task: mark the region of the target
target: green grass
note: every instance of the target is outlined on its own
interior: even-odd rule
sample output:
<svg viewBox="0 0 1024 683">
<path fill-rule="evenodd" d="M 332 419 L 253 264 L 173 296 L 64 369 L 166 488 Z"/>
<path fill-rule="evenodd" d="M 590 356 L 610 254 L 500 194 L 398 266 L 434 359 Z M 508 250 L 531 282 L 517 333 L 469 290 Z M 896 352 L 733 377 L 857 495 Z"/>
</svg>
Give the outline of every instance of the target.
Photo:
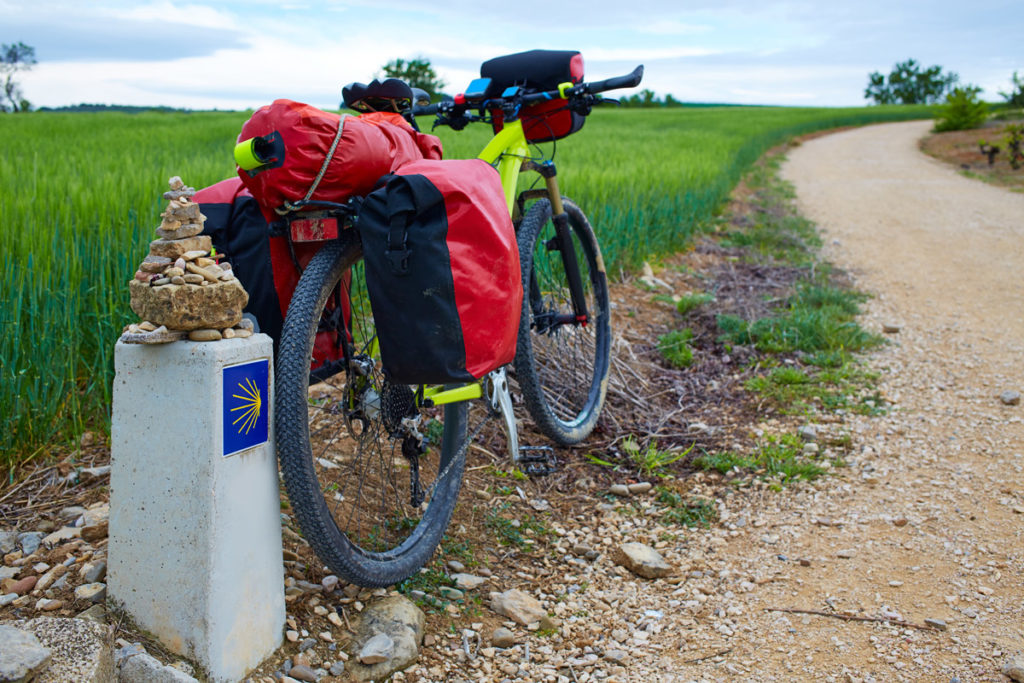
<svg viewBox="0 0 1024 683">
<path fill-rule="evenodd" d="M 621 444 L 622 448 L 641 474 L 647 476 L 665 476 L 665 469 L 671 464 L 681 460 L 689 454 L 690 449 L 682 450 L 663 450 L 659 448 L 656 440 L 649 441 L 646 446 L 642 446 L 632 437 L 627 437 Z"/>
<path fill-rule="evenodd" d="M 242 112 L 77 114 L 37 113 L 0 117 L 4 153 L 0 158 L 0 247 L 7 263 L 0 280 L 3 297 L 0 319 L 0 468 L 70 442 L 85 428 L 109 429 L 114 343 L 123 326 L 135 318 L 128 308 L 127 283 L 154 236 L 168 176 L 177 175 L 199 188 L 233 175 L 231 148 L 247 114 Z M 662 110 L 597 110 L 581 133 L 556 143 L 561 189 L 584 207 L 599 236 L 604 258 L 611 274 L 637 267 L 652 254 L 669 253 L 685 246 L 697 229 L 709 222 L 740 177 L 768 148 L 796 135 L 830 127 L 932 116 L 926 107 L 881 107 L 838 109 L 727 107 Z M 486 126 L 475 126 L 461 133 L 439 130 L 449 157 L 475 156 L 490 134 Z"/>
<path fill-rule="evenodd" d="M 515 547 L 522 550 L 534 544 L 531 535 L 535 538 L 542 539 L 553 533 L 543 519 L 532 515 L 527 515 L 515 519 L 505 516 L 506 511 L 510 508 L 510 504 L 506 502 L 487 510 L 484 519 L 484 526 L 496 537 L 500 544 Z"/>
<path fill-rule="evenodd" d="M 766 479 L 773 479 L 783 484 L 796 480 L 813 480 L 826 472 L 828 468 L 822 467 L 817 455 L 804 455 L 803 444 L 799 437 L 791 434 L 785 434 L 778 436 L 770 436 L 758 444 L 750 454 L 740 454 L 730 451 L 704 454 L 694 459 L 693 463 L 698 469 L 713 470 L 726 474 L 735 469 L 748 472 Z"/>
<path fill-rule="evenodd" d="M 714 502 L 706 498 L 692 497 L 686 498 L 671 488 L 660 486 L 655 488 L 655 501 L 664 507 L 661 516 L 661 521 L 665 524 L 669 524 L 688 527 L 702 527 L 706 528 L 717 519 L 718 515 Z"/>
<path fill-rule="evenodd" d="M 693 350 L 690 343 L 693 338 L 693 332 L 688 328 L 675 330 L 658 337 L 657 349 L 670 365 L 677 368 L 687 368 L 693 363 Z"/>
<path fill-rule="evenodd" d="M 691 293 L 683 296 L 675 303 L 677 311 L 682 315 L 686 315 L 692 311 L 710 302 L 714 301 L 714 296 L 708 293 L 698 292 L 700 293 Z"/>
</svg>

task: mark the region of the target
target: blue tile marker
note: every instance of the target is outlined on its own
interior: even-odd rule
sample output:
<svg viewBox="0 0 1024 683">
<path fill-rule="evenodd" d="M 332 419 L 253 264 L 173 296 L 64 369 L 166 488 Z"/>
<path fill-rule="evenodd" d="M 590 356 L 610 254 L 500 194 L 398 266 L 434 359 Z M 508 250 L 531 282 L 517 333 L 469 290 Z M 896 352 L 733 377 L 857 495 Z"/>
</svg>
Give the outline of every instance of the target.
<svg viewBox="0 0 1024 683">
<path fill-rule="evenodd" d="M 223 457 L 230 456 L 268 441 L 269 411 L 269 358 L 224 368 L 222 375 L 223 398 L 222 402 L 223 426 Z"/>
</svg>

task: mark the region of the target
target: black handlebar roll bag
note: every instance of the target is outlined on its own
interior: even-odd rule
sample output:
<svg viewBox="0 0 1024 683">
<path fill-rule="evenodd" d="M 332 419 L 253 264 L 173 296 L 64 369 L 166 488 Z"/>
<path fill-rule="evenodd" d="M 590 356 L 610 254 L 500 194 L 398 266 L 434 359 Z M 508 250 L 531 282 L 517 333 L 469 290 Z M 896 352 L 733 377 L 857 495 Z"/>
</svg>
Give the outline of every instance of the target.
<svg viewBox="0 0 1024 683">
<path fill-rule="evenodd" d="M 500 97 L 503 91 L 509 86 L 519 86 L 529 91 L 540 92 L 556 90 L 561 83 L 569 82 L 576 84 L 583 82 L 584 66 L 582 54 L 576 51 L 532 50 L 495 58 L 483 63 L 481 67 L 481 77 L 490 78 L 491 82 L 485 95 L 490 98 Z M 560 139 L 578 131 L 582 128 L 586 118 L 568 108 L 568 100 L 560 98 L 523 107 L 520 114 L 527 140 L 533 142 L 545 142 Z M 502 110 L 496 108 L 491 110 L 493 127 L 495 134 L 502 129 L 504 123 Z"/>
<path fill-rule="evenodd" d="M 367 287 L 385 371 L 392 382 L 408 384 L 436 384 L 473 381 L 514 359 L 523 292 L 516 238 L 497 171 L 484 161 L 474 160 L 425 160 L 408 163 L 382 180 L 385 184 L 366 197 L 356 225 L 362 239 Z"/>
</svg>

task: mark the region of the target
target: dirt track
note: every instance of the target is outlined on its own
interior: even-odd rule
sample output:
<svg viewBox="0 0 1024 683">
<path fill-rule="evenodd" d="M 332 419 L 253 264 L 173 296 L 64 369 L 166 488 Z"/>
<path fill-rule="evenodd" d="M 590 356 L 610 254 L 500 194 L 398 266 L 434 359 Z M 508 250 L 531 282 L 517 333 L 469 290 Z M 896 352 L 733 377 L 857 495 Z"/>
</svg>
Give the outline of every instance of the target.
<svg viewBox="0 0 1024 683">
<path fill-rule="evenodd" d="M 1003 406 L 999 394 L 1024 387 L 1021 365 L 1024 289 L 1021 279 L 1024 197 L 965 178 L 917 151 L 917 140 L 928 132 L 930 121 L 866 127 L 815 139 L 792 151 L 782 173 L 795 185 L 801 213 L 818 224 L 826 239 L 828 259 L 853 271 L 859 287 L 877 296 L 869 305 L 865 324 L 878 331 L 885 322 L 903 326 L 891 345 L 873 358 L 884 392 L 896 405 L 887 418 L 861 418 L 852 424 L 862 452 L 845 475 L 797 498 L 777 513 L 762 515 L 766 534 L 748 534 L 742 543 L 728 545 L 730 556 L 757 554 L 767 566 L 779 555 L 810 559 L 811 567 L 786 565 L 785 578 L 760 587 L 746 607 L 751 614 L 764 607 L 788 607 L 876 616 L 890 611 L 920 625 L 927 618 L 944 620 L 949 630 L 942 632 L 853 623 L 826 617 L 776 614 L 756 618 L 761 662 L 753 677 L 811 680 L 1008 680 L 998 672 L 1007 657 L 1024 650 L 1024 406 Z"/>
</svg>

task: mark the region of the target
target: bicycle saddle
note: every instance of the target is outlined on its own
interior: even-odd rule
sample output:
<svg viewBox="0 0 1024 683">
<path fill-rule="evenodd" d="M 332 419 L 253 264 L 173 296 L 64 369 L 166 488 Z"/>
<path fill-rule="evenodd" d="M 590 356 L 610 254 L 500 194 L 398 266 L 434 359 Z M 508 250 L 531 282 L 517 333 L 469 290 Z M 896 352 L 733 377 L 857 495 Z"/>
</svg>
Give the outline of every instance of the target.
<svg viewBox="0 0 1024 683">
<path fill-rule="evenodd" d="M 414 98 L 413 89 L 405 82 L 396 78 L 388 78 L 382 82 L 376 79 L 367 84 L 356 82 L 343 86 L 343 100 L 346 106 L 360 112 L 387 111 L 400 113 L 411 108 Z"/>
</svg>

